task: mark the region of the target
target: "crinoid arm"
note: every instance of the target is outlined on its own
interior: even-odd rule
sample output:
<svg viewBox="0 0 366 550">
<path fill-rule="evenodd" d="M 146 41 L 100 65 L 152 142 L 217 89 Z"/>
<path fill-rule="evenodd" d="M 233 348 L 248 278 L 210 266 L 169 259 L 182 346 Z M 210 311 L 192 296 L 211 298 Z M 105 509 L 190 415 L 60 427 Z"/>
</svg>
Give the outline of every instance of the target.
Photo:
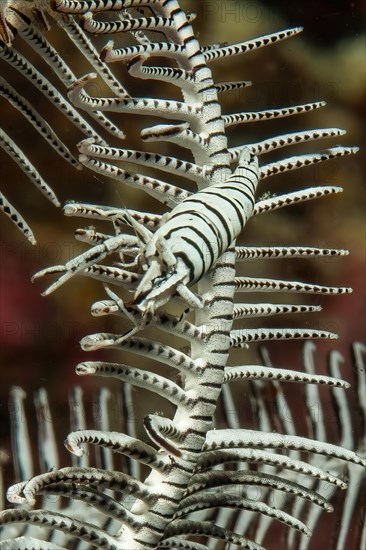
<svg viewBox="0 0 366 550">
<path fill-rule="evenodd" d="M 98 227 L 77 228 L 75 236 L 87 248 L 74 258 L 36 273 L 34 279 L 53 276 L 45 296 L 81 275 L 102 281 L 105 291 L 91 307 L 93 317 L 113 316 L 107 328 L 81 339 L 84 352 L 124 352 L 124 361 L 96 359 L 82 361 L 76 368 L 76 375 L 101 377 L 123 389 L 123 426 L 113 430 L 109 415 L 111 391 L 103 388 L 97 397 L 100 414 L 94 427 L 88 430 L 84 408 L 74 410 L 81 391 L 75 390 L 71 397 L 72 427 L 64 442 L 71 455 L 71 465 L 60 468 L 52 428 L 41 422 L 40 473 L 35 475 L 25 429 L 18 416 L 14 418 L 14 447 L 20 458 L 15 482 L 8 491 L 8 499 L 19 507 L 1 512 L 2 548 L 102 548 L 126 550 L 169 548 L 200 550 L 219 544 L 259 550 L 271 525 L 296 533 L 288 537 L 309 537 L 318 520 L 319 509 L 330 512 L 333 506 L 317 482 L 345 489 L 341 463 L 345 463 L 356 487 L 366 461 L 359 446 L 345 437 L 351 421 L 344 412 L 339 415 L 343 433 L 340 441 L 330 442 L 314 429 L 304 435 L 282 423 L 278 411 L 285 405 L 282 384 L 305 385 L 308 398 L 321 384 L 333 392 L 341 411 L 348 382 L 340 374 L 340 355 L 333 354 L 328 375 L 316 372 L 309 357 L 313 339 L 334 340 L 339 336 L 316 321 L 320 297 L 343 300 L 352 288 L 274 274 L 267 261 L 274 259 L 278 270 L 286 263 L 348 254 L 344 248 L 318 246 L 317 242 L 271 246 L 237 242 L 254 223 L 266 222 L 266 213 L 326 197 L 330 200 L 342 190 L 338 185 L 308 183 L 304 189 L 293 188 L 276 196 L 262 197 L 261 183 L 264 178 L 275 188 L 275 176 L 355 153 L 357 148 L 337 146 L 318 149 L 318 140 L 340 140 L 344 130 L 331 127 L 277 133 L 265 139 L 234 141 L 230 130 L 240 124 L 295 117 L 302 119 L 325 105 L 321 100 L 258 111 L 223 113 L 223 94 L 249 86 L 248 81 L 215 82 L 210 64 L 231 58 L 242 64 L 251 51 L 268 46 L 283 48 L 282 42 L 302 32 L 300 26 L 232 44 L 201 45 L 191 24 L 195 15 L 185 13 L 183 0 L 59 0 L 24 3 L 8 0 L 0 9 L 1 58 L 24 77 L 59 111 L 66 124 L 83 135 L 68 148 L 30 104 L 5 83 L 2 88 L 4 96 L 71 167 L 109 179 L 121 192 L 145 193 L 151 202 L 145 211 L 135 209 L 126 194 L 126 207 L 68 201 L 63 214 L 98 222 Z M 304 367 L 298 372 L 294 366 L 273 366 L 264 347 L 258 365 L 247 353 L 257 342 L 306 340 Z M 52 189 L 18 145 L 4 133 L 3 148 L 52 203 L 59 204 Z M 231 416 L 240 385 L 247 379 L 259 410 L 257 426 L 243 425 Z M 52 42 L 52 29 L 62 32 L 65 40 L 77 48 L 87 68 L 77 75 Z M 48 78 L 16 49 L 18 43 L 44 59 L 53 76 Z M 2 208 L 33 243 L 32 231 L 4 198 Z M 356 501 L 349 496 L 339 539 L 343 542 Z M 272 417 L 266 407 L 264 387 L 273 392 L 276 412 Z M 35 406 L 40 415 L 49 409 L 45 392 L 39 394 Z M 139 145 L 133 142 L 131 125 L 123 122 L 139 120 Z M 214 417 L 221 402 L 228 426 L 223 428 Z M 253 277 L 246 271 L 249 259 L 258 260 L 258 270 Z M 163 412 L 145 401 L 146 394 L 161 401 Z M 20 410 L 24 396 L 17 389 L 12 395 Z M 253 499 L 246 492 L 254 485 L 261 497 Z M 360 347 L 354 347 L 358 366 L 363 361 Z M 135 91 L 130 93 L 121 81 L 124 75 Z M 101 45 L 104 34 L 113 34 L 113 40 Z M 314 144 L 314 152 L 302 148 Z"/>
</svg>

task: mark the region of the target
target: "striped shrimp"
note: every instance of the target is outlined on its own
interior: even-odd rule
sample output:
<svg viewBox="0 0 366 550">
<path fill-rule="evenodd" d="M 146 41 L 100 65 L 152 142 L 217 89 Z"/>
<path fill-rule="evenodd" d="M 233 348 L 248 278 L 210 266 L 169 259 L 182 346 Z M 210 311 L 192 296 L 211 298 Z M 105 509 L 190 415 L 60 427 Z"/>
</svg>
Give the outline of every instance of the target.
<svg viewBox="0 0 366 550">
<path fill-rule="evenodd" d="M 168 302 L 175 291 L 192 308 L 202 307 L 202 301 L 188 287 L 197 282 L 205 275 L 241 232 L 252 213 L 255 201 L 254 197 L 259 178 L 258 160 L 246 147 L 242 153 L 236 170 L 225 182 L 213 185 L 200 191 L 184 200 L 163 218 L 160 226 L 147 243 L 142 254 L 147 270 L 137 288 L 131 305 L 136 305 L 143 314 L 152 313 Z"/>
<path fill-rule="evenodd" d="M 142 265 L 143 275 L 134 277 L 138 282 L 133 298 L 127 305 L 138 309 L 144 318 L 153 316 L 158 309 L 163 306 L 177 293 L 190 308 L 203 308 L 202 300 L 188 287 L 200 281 L 241 232 L 252 213 L 255 202 L 255 192 L 259 178 L 258 158 L 245 147 L 240 156 L 237 168 L 225 182 L 212 185 L 188 197 L 161 218 L 159 225 L 154 234 L 133 217 L 125 216 L 136 232 L 142 244 L 135 265 Z M 48 288 L 44 294 L 49 294 L 74 275 L 91 267 L 108 255 L 125 250 L 131 237 L 123 234 L 117 234 L 92 248 L 64 265 L 51 267 L 37 273 L 32 279 L 51 273 L 66 271 L 59 279 Z"/>
</svg>

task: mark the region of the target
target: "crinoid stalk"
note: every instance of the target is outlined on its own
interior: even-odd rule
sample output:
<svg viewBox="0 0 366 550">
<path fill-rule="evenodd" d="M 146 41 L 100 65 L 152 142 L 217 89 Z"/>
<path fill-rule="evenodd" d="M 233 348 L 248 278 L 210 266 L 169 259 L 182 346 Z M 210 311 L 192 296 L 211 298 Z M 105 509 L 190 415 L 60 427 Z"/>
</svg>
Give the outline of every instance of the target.
<svg viewBox="0 0 366 550">
<path fill-rule="evenodd" d="M 107 231 L 93 226 L 76 230 L 76 238 L 89 248 L 62 264 L 42 269 L 32 279 L 57 275 L 43 294 L 50 294 L 77 275 L 99 280 L 104 284 L 104 296 L 91 307 L 93 317 L 111 316 L 114 332 L 99 332 L 85 336 L 80 343 L 83 351 L 115 350 L 126 353 L 128 363 L 83 360 L 76 368 L 78 376 L 94 376 L 121 381 L 125 405 L 131 401 L 131 387 L 151 392 L 169 403 L 174 411 L 170 416 L 152 409 L 140 419 L 143 433 L 125 419 L 127 427 L 112 432 L 108 423 L 107 390 L 102 390 L 98 403 L 102 412 L 97 429 L 87 429 L 78 388 L 71 394 L 72 425 L 64 443 L 73 456 L 73 465 L 59 468 L 52 429 L 40 416 L 42 473 L 34 475 L 28 456 L 25 426 L 19 418 L 25 396 L 19 387 L 12 391 L 14 444 L 18 460 L 19 481 L 8 489 L 8 498 L 16 507 L 1 513 L 2 548 L 46 549 L 91 547 L 127 550 L 161 548 L 198 550 L 226 545 L 258 550 L 274 522 L 300 533 L 286 537 L 290 546 L 310 535 L 319 518 L 313 507 L 333 510 L 320 483 L 345 489 L 341 464 L 346 462 L 352 486 L 358 485 L 365 462 L 360 441 L 346 439 L 346 431 L 353 422 L 342 409 L 339 418 L 341 435 L 335 444 L 323 437 L 322 422 L 310 427 L 306 437 L 299 434 L 281 419 L 282 382 L 329 386 L 339 406 L 349 384 L 341 378 L 336 351 L 329 360 L 331 375 L 315 374 L 310 341 L 304 346 L 304 369 L 274 368 L 264 347 L 260 364 L 252 364 L 246 350 L 257 342 L 299 340 L 335 340 L 337 333 L 311 324 L 311 314 L 319 311 L 318 297 L 348 294 L 351 288 L 245 272 L 250 260 L 283 259 L 341 257 L 349 253 L 342 248 L 307 245 L 251 245 L 236 242 L 249 226 L 267 213 L 340 193 L 339 185 L 313 184 L 274 195 L 261 195 L 262 181 L 274 181 L 272 177 L 356 153 L 356 148 L 339 146 L 266 160 L 268 154 L 294 145 L 343 136 L 345 130 L 329 127 L 282 133 L 268 138 L 234 140 L 231 132 L 249 123 L 310 114 L 325 105 L 321 100 L 264 110 L 223 113 L 224 96 L 248 88 L 248 80 L 218 81 L 211 68 L 217 61 L 240 57 L 262 48 L 274 48 L 303 31 L 297 26 L 233 44 L 217 43 L 202 45 L 193 27 L 195 14 L 186 12 L 186 2 L 174 0 L 7 0 L 0 8 L 0 56 L 12 72 L 26 79 L 57 108 L 68 126 L 83 133 L 82 141 L 67 146 L 10 79 L 0 81 L 1 92 L 69 166 L 112 181 L 113 185 L 152 197 L 160 206 L 138 210 L 127 202 L 124 206 L 67 201 L 63 209 L 65 215 L 109 223 Z M 55 206 L 60 202 L 39 169 L 9 135 L 1 132 L 1 146 Z M 259 425 L 240 424 L 229 417 L 236 410 L 234 386 L 252 379 Z M 53 43 L 53 32 L 75 47 L 91 70 L 79 74 Z M 34 245 L 32 229 L 3 195 L 2 209 Z M 356 499 L 348 499 L 338 541 L 343 544 Z M 362 372 L 364 347 L 359 342 L 354 345 L 354 363 Z M 272 420 L 265 399 L 266 387 L 277 393 Z M 92 446 L 98 447 L 99 465 L 89 464 L 85 451 Z M 40 390 L 36 403 L 38 413 L 48 410 L 47 394 Z M 225 408 L 227 426 L 214 426 L 219 403 Z M 47 78 L 30 58 L 41 56 L 52 74 Z M 307 389 L 305 413 L 310 423 L 314 390 Z M 288 323 L 279 321 L 297 313 L 310 319 Z M 138 127 L 139 148 L 128 140 Z M 252 498 L 247 490 L 257 486 L 259 498 Z M 120 454 L 126 459 L 124 469 L 114 458 Z M 360 390 L 358 398 L 363 420 L 365 413 Z M 130 324 L 128 330 L 119 330 L 120 321 Z M 273 296 L 290 296 L 281 303 Z M 101 35 L 113 35 L 105 44 Z M 359 376 L 359 389 L 365 376 Z"/>
</svg>

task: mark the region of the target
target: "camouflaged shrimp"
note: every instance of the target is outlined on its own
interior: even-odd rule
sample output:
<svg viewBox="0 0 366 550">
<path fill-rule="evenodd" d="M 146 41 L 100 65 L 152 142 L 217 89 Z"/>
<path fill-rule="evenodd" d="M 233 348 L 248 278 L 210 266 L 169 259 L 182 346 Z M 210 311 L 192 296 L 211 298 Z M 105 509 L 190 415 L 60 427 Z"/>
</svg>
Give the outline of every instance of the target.
<svg viewBox="0 0 366 550">
<path fill-rule="evenodd" d="M 203 277 L 241 232 L 252 212 L 255 202 L 254 197 L 259 178 L 258 159 L 245 148 L 241 155 L 239 164 L 234 173 L 223 183 L 216 184 L 185 199 L 170 212 L 163 216 L 157 230 L 153 233 L 137 221 L 130 217 L 131 224 L 145 244 L 138 257 L 138 263 L 142 265 L 145 272 L 129 305 L 136 305 L 143 315 L 154 314 L 158 308 L 164 305 L 177 293 L 192 308 L 202 307 L 202 300 L 188 288 Z M 48 268 L 37 273 L 34 278 L 62 270 L 67 271 L 43 294 L 49 294 L 72 276 L 117 250 L 126 249 L 128 236 L 118 235 L 108 239 L 65 265 Z"/>
</svg>

